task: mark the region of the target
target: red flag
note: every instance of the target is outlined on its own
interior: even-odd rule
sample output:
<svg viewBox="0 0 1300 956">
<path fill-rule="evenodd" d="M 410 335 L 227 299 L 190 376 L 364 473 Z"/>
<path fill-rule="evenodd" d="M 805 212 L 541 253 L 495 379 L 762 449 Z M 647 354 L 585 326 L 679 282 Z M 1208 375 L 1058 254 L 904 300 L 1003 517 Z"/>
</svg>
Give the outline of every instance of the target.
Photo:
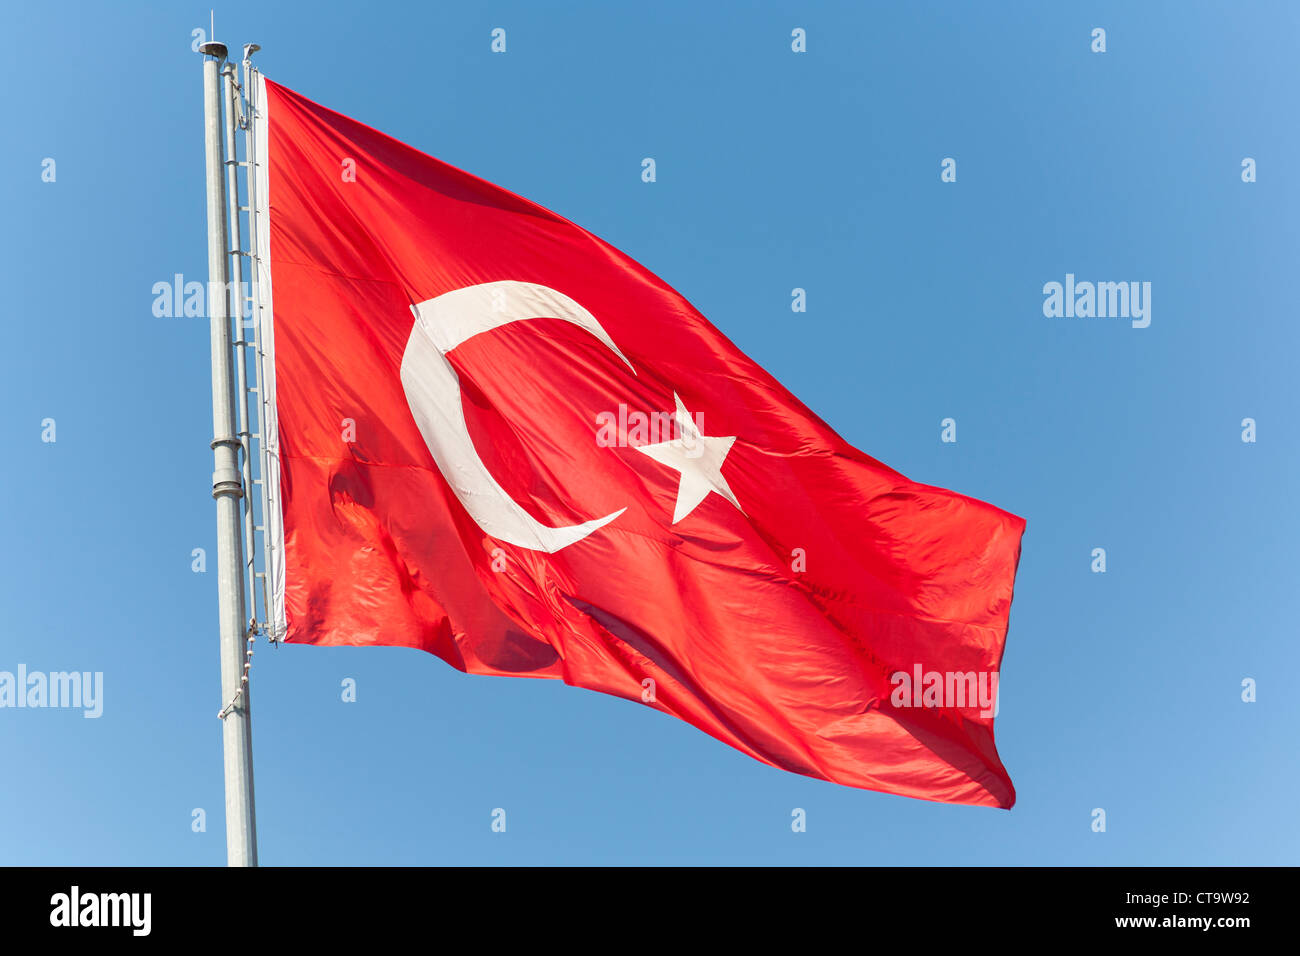
<svg viewBox="0 0 1300 956">
<path fill-rule="evenodd" d="M 279 471 L 270 475 L 275 626 L 287 642 L 421 647 L 468 673 L 556 678 L 661 710 L 772 766 L 852 786 L 956 803 L 1011 807 L 1015 791 L 994 747 L 993 713 L 1024 520 L 977 500 L 911 481 L 849 445 L 660 279 L 603 241 L 560 216 L 267 81 L 261 87 L 257 130 L 261 329 L 269 355 L 267 442 Z"/>
</svg>

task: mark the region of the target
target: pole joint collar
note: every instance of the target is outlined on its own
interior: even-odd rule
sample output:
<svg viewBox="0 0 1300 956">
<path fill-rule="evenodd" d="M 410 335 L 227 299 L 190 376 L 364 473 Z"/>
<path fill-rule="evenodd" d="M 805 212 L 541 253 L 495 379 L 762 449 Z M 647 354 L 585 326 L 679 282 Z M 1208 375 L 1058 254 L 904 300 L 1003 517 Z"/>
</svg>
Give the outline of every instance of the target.
<svg viewBox="0 0 1300 956">
<path fill-rule="evenodd" d="M 244 494 L 239 470 L 226 468 L 214 471 L 213 480 L 212 497 L 217 498 L 224 496 L 232 496 L 236 498 L 242 498 Z"/>
</svg>

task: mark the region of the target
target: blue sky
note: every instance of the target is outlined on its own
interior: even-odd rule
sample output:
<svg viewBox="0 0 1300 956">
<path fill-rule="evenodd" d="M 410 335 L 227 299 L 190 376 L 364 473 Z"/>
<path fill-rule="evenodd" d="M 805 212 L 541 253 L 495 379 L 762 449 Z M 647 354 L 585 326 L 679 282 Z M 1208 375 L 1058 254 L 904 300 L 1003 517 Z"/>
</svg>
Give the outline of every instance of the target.
<svg viewBox="0 0 1300 956">
<path fill-rule="evenodd" d="M 851 442 L 914 479 L 980 497 L 1028 519 L 1002 679 L 998 747 L 1019 792 L 1013 811 L 947 806 L 841 787 L 773 770 L 660 713 L 555 682 L 468 677 L 420 651 L 259 646 L 254 666 L 256 792 L 262 863 L 1217 864 L 1296 863 L 1296 675 L 1297 406 L 1295 105 L 1300 12 L 1287 3 L 965 4 L 426 4 L 230 3 L 215 11 L 218 38 L 234 47 L 255 40 L 266 76 L 575 220 L 659 273 Z M 12 4 L 5 12 L 8 147 L 0 152 L 8 226 L 0 235 L 9 306 L 0 427 L 9 542 L 0 561 L 0 669 L 103 671 L 105 712 L 0 709 L 0 864 L 221 864 L 225 861 L 214 570 L 191 572 L 191 549 L 215 552 L 207 321 L 152 316 L 154 282 L 206 277 L 200 57 L 189 48 L 208 4 Z M 1065 278 L 1152 283 L 1152 323 L 1044 317 L 1042 285 Z M 507 53 L 489 52 L 492 28 L 507 30 Z M 808 53 L 790 52 L 792 28 L 807 30 Z M 808 312 L 790 312 L 792 288 L 807 289 Z M 944 417 L 957 419 L 958 442 L 939 441 Z M 1092 28 L 1106 28 L 1106 53 L 1090 52 Z M 1241 182 L 1242 158 L 1256 159 L 1258 182 Z M 957 182 L 939 181 L 944 157 L 957 160 Z M 340 701 L 343 678 L 357 680 L 357 703 Z M 657 183 L 640 181 L 645 156 L 657 160 Z M 1107 573 L 1090 571 L 1095 547 L 1107 549 Z M 794 807 L 807 810 L 807 832 L 790 831 Z M 495 807 L 507 809 L 507 833 L 490 830 Z M 1242 679 L 1257 680 L 1257 702 L 1241 701 Z M 192 809 L 207 810 L 207 832 L 192 832 Z M 1107 832 L 1092 832 L 1092 809 L 1106 809 Z M 1240 440 L 1246 417 L 1257 421 L 1257 442 Z M 56 442 L 41 441 L 44 418 L 56 420 Z M 56 160 L 56 181 L 41 182 L 44 158 Z"/>
</svg>

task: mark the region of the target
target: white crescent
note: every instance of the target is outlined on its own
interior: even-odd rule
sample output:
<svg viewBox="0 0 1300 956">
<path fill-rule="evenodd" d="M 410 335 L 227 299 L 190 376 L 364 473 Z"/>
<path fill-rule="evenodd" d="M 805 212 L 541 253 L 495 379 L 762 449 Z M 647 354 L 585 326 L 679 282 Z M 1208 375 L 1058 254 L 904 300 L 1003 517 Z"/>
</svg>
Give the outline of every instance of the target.
<svg viewBox="0 0 1300 956">
<path fill-rule="evenodd" d="M 539 318 L 558 318 L 572 323 L 591 333 L 633 370 L 631 365 L 598 322 L 585 308 L 564 294 L 541 284 L 508 280 L 479 284 L 455 290 L 411 306 L 416 319 L 403 356 L 400 376 L 412 415 L 439 469 L 465 509 L 485 533 L 506 543 L 551 554 L 579 541 L 620 516 L 625 509 L 575 525 L 550 527 L 533 518 L 497 483 L 477 453 L 465 422 L 458 375 L 446 355 L 472 337 L 513 322 Z"/>
</svg>

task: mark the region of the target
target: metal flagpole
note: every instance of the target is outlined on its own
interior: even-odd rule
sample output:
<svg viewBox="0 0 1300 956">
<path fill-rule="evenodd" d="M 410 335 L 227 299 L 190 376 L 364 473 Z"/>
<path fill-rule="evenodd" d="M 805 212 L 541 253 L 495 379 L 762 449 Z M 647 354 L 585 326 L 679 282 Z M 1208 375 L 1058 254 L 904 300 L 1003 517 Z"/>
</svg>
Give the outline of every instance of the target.
<svg viewBox="0 0 1300 956">
<path fill-rule="evenodd" d="M 239 456 L 242 443 L 235 430 L 231 332 L 227 307 L 229 251 L 225 204 L 224 155 L 219 70 L 228 53 L 225 45 L 211 40 L 198 47 L 204 56 L 203 67 L 209 279 L 207 300 L 210 320 L 214 467 L 212 492 L 217 510 L 217 554 L 224 766 L 228 865 L 233 866 L 257 866 L 251 747 L 251 709 L 245 663 L 251 635 L 246 624 L 241 532 L 240 500 L 244 493 Z"/>
</svg>

